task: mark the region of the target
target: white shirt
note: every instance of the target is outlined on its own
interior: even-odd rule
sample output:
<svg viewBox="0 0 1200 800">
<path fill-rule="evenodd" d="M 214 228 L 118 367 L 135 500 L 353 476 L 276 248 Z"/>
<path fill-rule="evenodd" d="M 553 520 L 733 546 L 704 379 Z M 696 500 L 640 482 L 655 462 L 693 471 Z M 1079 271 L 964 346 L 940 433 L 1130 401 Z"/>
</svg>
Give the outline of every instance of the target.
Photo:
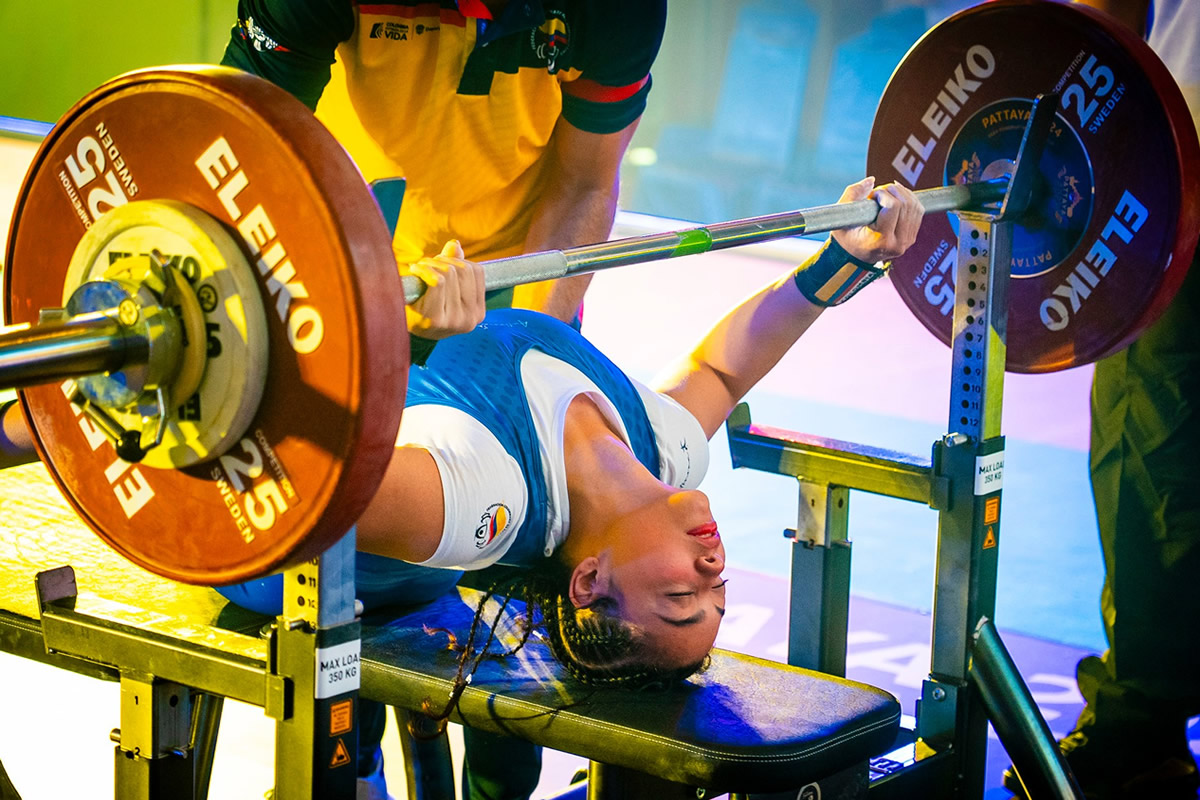
<svg viewBox="0 0 1200 800">
<path fill-rule="evenodd" d="M 526 516 L 528 498 L 522 469 L 490 431 L 468 414 L 452 407 L 429 404 L 406 408 L 396 443 L 421 446 L 431 453 L 440 473 L 445 502 L 445 522 L 439 547 L 423 566 L 474 569 L 492 565 L 509 550 Z M 544 536 L 544 554 L 549 555 L 566 539 L 570 525 L 563 438 L 567 408 L 575 397 L 587 393 L 628 445 L 629 438 L 614 406 L 579 369 L 533 348 L 523 357 L 520 369 L 539 444 L 544 473 L 547 477 L 548 523 Z M 708 442 L 698 421 L 674 400 L 632 380 L 644 404 L 659 451 L 658 478 L 667 484 L 684 490 L 698 486 L 708 467 Z"/>
</svg>

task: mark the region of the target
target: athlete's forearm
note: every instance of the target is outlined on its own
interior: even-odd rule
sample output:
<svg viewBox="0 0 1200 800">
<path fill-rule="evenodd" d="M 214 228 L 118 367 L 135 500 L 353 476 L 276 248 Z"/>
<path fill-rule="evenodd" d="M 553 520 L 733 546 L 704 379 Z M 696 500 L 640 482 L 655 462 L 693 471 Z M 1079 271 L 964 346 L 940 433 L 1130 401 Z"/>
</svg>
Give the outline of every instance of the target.
<svg viewBox="0 0 1200 800">
<path fill-rule="evenodd" d="M 36 460 L 34 446 L 17 400 L 0 402 L 0 467 L 9 466 Z"/>
<path fill-rule="evenodd" d="M 551 159 L 549 179 L 541 194 L 525 244 L 526 253 L 566 248 L 606 241 L 610 235 L 616 211 L 619 186 L 618 177 L 621 160 L 637 126 L 636 120 L 621 130 L 610 134 L 594 134 L 578 128 L 561 119 L 553 136 L 550 150 L 545 157 Z M 557 281 L 543 282 L 517 287 L 514 292 L 514 305 L 546 312 L 567 322 L 573 318 L 591 280 L 591 275 L 581 275 Z"/>
<path fill-rule="evenodd" d="M 535 222 L 526 241 L 526 252 L 563 249 L 607 240 L 611 232 L 616 210 L 616 184 L 611 190 L 589 189 L 581 191 L 577 189 L 568 194 L 550 193 L 540 206 Z M 514 289 L 514 305 L 541 311 L 564 321 L 573 319 L 593 276 L 585 274 L 554 281 L 545 281 L 519 286 Z"/>
</svg>

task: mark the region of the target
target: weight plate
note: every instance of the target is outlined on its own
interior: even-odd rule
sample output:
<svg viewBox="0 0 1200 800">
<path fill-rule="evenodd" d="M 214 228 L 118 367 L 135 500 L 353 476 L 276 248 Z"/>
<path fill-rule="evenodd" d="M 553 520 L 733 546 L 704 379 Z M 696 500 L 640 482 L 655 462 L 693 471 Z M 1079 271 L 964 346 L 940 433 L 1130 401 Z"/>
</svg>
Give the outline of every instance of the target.
<svg viewBox="0 0 1200 800">
<path fill-rule="evenodd" d="M 163 444 L 150 449 L 142 464 L 162 468 L 182 468 L 220 456 L 236 443 L 258 409 L 268 369 L 267 323 L 255 274 L 233 237 L 202 211 L 177 202 L 139 200 L 125 203 L 104 213 L 79 241 L 69 266 L 64 287 L 63 304 L 83 282 L 101 279 L 128 263 L 157 250 L 179 279 L 189 284 L 202 317 L 198 336 L 190 336 L 184 353 L 197 349 L 203 355 L 203 374 L 196 389 L 183 395 L 173 392 Z M 142 430 L 140 414 L 109 412 L 126 430 Z"/>
<path fill-rule="evenodd" d="M 231 428 L 232 444 L 217 460 L 176 470 L 126 464 L 56 385 L 22 391 L 23 406 L 42 459 L 81 518 L 116 550 L 152 572 L 181 581 L 217 585 L 249 579 L 317 556 L 352 526 L 373 494 L 392 452 L 406 386 L 407 350 L 403 298 L 387 230 L 368 189 L 344 150 L 296 99 L 264 80 L 228 68 L 170 67 L 129 73 L 98 88 L 73 107 L 43 141 L 19 194 L 5 261 L 4 305 L 11 322 L 36 322 L 39 309 L 61 305 L 73 252 L 86 231 L 104 220 L 104 212 L 134 200 L 170 201 L 203 211 L 233 237 L 252 269 L 266 318 L 268 362 L 261 402 L 242 433 Z M 200 304 L 238 303 L 239 297 L 214 284 L 216 298 L 203 291 L 203 281 L 196 289 Z M 170 231 L 148 236 L 176 250 L 197 242 L 185 234 L 178 248 Z"/>
<path fill-rule="evenodd" d="M 1200 151 L 1191 117 L 1173 78 L 1147 45 L 1115 22 L 1077 4 L 1031 0 L 997 0 L 962 11 L 931 29 L 908 53 L 890 79 L 875 116 L 866 169 L 881 182 L 896 180 L 919 190 L 994 174 L 1015 157 L 1033 97 L 1057 91 L 1061 99 L 1049 141 L 1038 166 L 1038 183 L 1030 212 L 1015 223 L 1010 289 L 1007 369 L 1018 372 L 1046 372 L 1088 363 L 1123 348 L 1161 313 L 1185 277 L 1200 228 Z M 892 264 L 891 281 L 916 317 L 945 343 L 951 340 L 954 272 L 958 254 L 954 214 L 927 215 L 915 246 Z"/>
</svg>

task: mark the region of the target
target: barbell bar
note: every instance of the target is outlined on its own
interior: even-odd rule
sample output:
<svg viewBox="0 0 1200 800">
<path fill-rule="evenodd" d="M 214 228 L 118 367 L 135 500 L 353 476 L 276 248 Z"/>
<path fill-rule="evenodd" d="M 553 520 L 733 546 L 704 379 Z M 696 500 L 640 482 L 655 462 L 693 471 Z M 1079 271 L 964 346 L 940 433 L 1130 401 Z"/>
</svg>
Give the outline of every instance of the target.
<svg viewBox="0 0 1200 800">
<path fill-rule="evenodd" d="M 105 313 L 92 313 L 50 321 L 43 321 L 35 326 L 14 326 L 0 329 L 0 388 L 15 389 L 82 375 L 117 370 L 130 361 L 145 360 L 145 342 L 131 345 L 122 333 L 122 326 L 114 317 Z"/>
<path fill-rule="evenodd" d="M 570 248 L 496 259 L 483 262 L 486 289 L 490 291 L 538 281 L 555 279 L 613 268 L 736 247 L 787 237 L 818 233 L 873 224 L 881 208 L 875 200 L 867 199 L 723 222 L 676 231 L 648 234 Z M 1008 187 L 1008 179 L 997 178 L 978 182 L 923 189 L 915 192 L 927 213 L 973 209 L 981 211 L 1003 200 Z M 426 287 L 415 275 L 402 278 L 407 303 L 415 302 L 423 293 Z"/>
<path fill-rule="evenodd" d="M 630 237 L 600 243 L 483 261 L 486 290 L 509 288 L 522 284 L 740 246 L 782 238 L 873 224 L 881 208 L 876 201 L 868 199 L 723 222 L 684 230 Z M 44 382 L 102 372 L 114 372 L 148 361 L 152 345 L 149 337 L 118 321 L 118 307 L 75 315 L 43 314 L 36 325 L 0 330 L 0 389 L 22 388 Z M 926 189 L 916 192 L 927 213 L 955 210 L 982 210 L 1003 200 L 1009 183 L 1005 178 Z M 424 294 L 425 284 L 413 275 L 402 276 L 406 303 L 412 303 Z"/>
</svg>

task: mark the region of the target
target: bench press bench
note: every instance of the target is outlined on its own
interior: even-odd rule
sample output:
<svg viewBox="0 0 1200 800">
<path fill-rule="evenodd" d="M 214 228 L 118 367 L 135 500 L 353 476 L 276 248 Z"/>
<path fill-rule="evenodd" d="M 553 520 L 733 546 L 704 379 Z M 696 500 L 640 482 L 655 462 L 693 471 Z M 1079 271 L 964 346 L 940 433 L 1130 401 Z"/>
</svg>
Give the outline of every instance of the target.
<svg viewBox="0 0 1200 800">
<path fill-rule="evenodd" d="M 494 732 L 511 734 L 554 749 L 577 754 L 601 766 L 648 777 L 623 775 L 621 785 L 649 787 L 637 796 L 670 797 L 672 784 L 680 797 L 712 796 L 724 792 L 795 792 L 817 780 L 847 798 L 867 792 L 868 759 L 887 750 L 899 733 L 900 707 L 891 695 L 875 687 L 725 651 L 716 651 L 709 671 L 666 693 L 634 693 L 617 689 L 592 690 L 567 680 L 544 646 L 533 640 L 518 656 L 503 660 L 484 660 L 464 694 L 454 720 Z M 231 605 L 211 589 L 174 583 L 141 570 L 113 552 L 86 529 L 61 498 L 40 463 L 0 470 L 0 650 L 91 676 L 139 685 L 176 684 L 209 696 L 229 697 L 261 706 L 276 717 L 285 676 L 271 674 L 270 641 L 259 633 L 268 619 Z M 446 698 L 455 672 L 455 654 L 445 647 L 446 637 L 425 634 L 423 625 L 446 628 L 463 636 L 470 625 L 476 593 L 463 588 L 429 605 L 391 617 L 363 619 L 360 696 L 416 711 L 425 697 Z M 39 606 L 35 585 L 37 573 L 67 564 L 74 568 L 79 596 Z M 211 720 L 200 723 L 192 761 L 211 759 L 220 704 Z M 142 713 L 122 705 L 122 729 L 138 724 L 126 714 Z M 194 701 L 195 715 L 213 706 Z M 189 767 L 206 776 L 210 763 Z"/>
</svg>

